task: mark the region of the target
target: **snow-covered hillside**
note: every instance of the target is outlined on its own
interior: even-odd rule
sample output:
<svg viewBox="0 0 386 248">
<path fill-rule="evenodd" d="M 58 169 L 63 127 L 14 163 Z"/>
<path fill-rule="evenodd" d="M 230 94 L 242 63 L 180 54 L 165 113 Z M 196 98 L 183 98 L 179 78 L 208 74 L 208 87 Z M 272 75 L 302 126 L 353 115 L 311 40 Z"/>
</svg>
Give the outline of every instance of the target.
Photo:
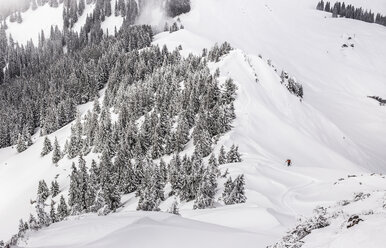
<svg viewBox="0 0 386 248">
<path fill-rule="evenodd" d="M 194 1 L 194 11 L 181 19 L 187 30 L 191 30 L 195 34 L 216 41 L 228 40 L 234 46 L 241 49 L 250 54 L 261 54 L 266 58 L 272 59 L 273 63 L 277 65 L 278 70 L 284 69 L 296 77 L 305 87 L 305 101 L 316 109 L 345 134 L 340 137 L 334 137 L 342 142 L 350 141 L 361 148 L 365 155 L 360 155 L 364 160 L 354 160 L 358 165 L 378 171 L 384 171 L 386 162 L 384 152 L 385 140 L 379 138 L 386 135 L 384 126 L 386 118 L 386 112 L 373 101 L 365 97 L 369 95 L 386 95 L 386 90 L 384 81 L 386 77 L 385 66 L 385 59 L 386 47 L 384 41 L 386 37 L 385 27 L 347 19 L 334 19 L 327 13 L 315 10 L 313 1 L 307 0 L 300 0 L 293 3 L 284 0 L 258 1 L 248 0 L 236 4 L 229 0 L 222 1 L 210 0 L 205 2 L 199 1 Z M 342 48 L 343 44 L 348 42 L 348 37 L 352 37 L 355 47 L 347 49 Z M 288 154 L 293 157 L 300 157 Z"/>
<path fill-rule="evenodd" d="M 52 8 L 47 4 L 43 5 L 45 6 L 41 6 L 35 10 L 30 9 L 25 12 L 21 14 L 23 20 L 22 23 L 12 22 L 14 23 L 9 22 L 9 17 L 6 19 L 8 27 L 7 32 L 8 35 L 11 35 L 15 42 L 18 42 L 22 44 L 26 44 L 31 38 L 35 45 L 39 44 L 38 43 L 38 39 L 39 35 L 43 29 L 44 35 L 49 35 L 50 33 L 51 26 L 58 26 L 61 30 L 63 26 L 63 20 L 62 16 L 63 10 L 63 4 L 61 4 L 56 8 Z"/>
<path fill-rule="evenodd" d="M 258 215 L 259 211 L 251 206 L 238 208 L 239 213 L 236 217 L 237 210 L 232 208 L 222 209 L 215 215 L 208 213 L 200 215 L 199 222 L 190 216 L 185 218 L 164 213 L 134 212 L 123 212 L 101 217 L 91 215 L 72 217 L 68 220 L 53 225 L 36 233 L 31 234 L 23 239 L 20 246 L 25 247 L 127 247 L 128 243 L 132 247 L 178 247 L 182 244 L 187 247 L 266 247 L 275 243 L 274 248 L 292 247 L 294 245 L 302 245 L 306 247 L 383 247 L 386 238 L 381 231 L 385 226 L 386 209 L 385 187 L 386 183 L 385 176 L 373 175 L 366 175 L 362 176 L 341 178 L 327 187 L 341 191 L 354 190 L 359 190 L 354 194 L 340 195 L 341 201 L 333 201 L 324 207 L 317 208 L 314 213 L 307 217 L 300 218 L 296 227 L 291 229 L 289 234 L 277 243 L 278 239 L 268 231 L 272 226 L 271 220 Z M 264 231 L 260 231 L 249 223 L 245 222 L 248 218 L 260 223 Z"/>
<path fill-rule="evenodd" d="M 63 4 L 61 4 L 56 8 L 48 6 L 50 4 L 46 4 L 34 10 L 30 9 L 25 12 L 21 13 L 22 19 L 22 23 L 12 22 L 14 23 L 9 22 L 9 17 L 6 19 L 8 27 L 7 31 L 7 35 L 11 35 L 15 42 L 18 42 L 25 45 L 31 39 L 36 46 L 38 43 L 38 38 L 42 30 L 47 37 L 50 34 L 51 26 L 57 26 L 61 30 L 63 26 L 63 19 L 62 15 L 63 11 Z M 120 16 L 110 15 L 102 24 L 102 28 L 105 33 L 114 34 L 115 27 L 119 29 L 124 19 Z M 72 29 L 76 32 L 79 32 L 86 22 L 87 16 L 92 14 L 95 4 L 91 3 L 86 5 L 85 9 Z M 112 1 L 112 9 L 115 9 L 115 1 Z"/>
<path fill-rule="evenodd" d="M 182 54 L 200 54 L 203 48 L 209 48 L 216 42 L 229 41 L 235 49 L 216 63 L 210 63 L 211 70 L 220 69 L 221 80 L 232 77 L 238 86 L 238 94 L 235 105 L 237 117 L 233 124 L 234 128 L 220 139 L 215 149 L 217 155 L 222 144 L 227 148 L 238 143 L 244 159 L 242 163 L 222 165 L 221 172 L 229 171 L 231 177 L 245 173 L 247 203 L 233 206 L 217 205 L 215 209 L 192 210 L 192 202 L 180 205 L 181 218 L 167 214 L 134 212 L 137 202 L 133 195 L 125 195 L 125 206 L 113 215 L 102 217 L 87 215 L 56 224 L 31 235 L 24 245 L 28 247 L 119 247 L 129 243 L 136 247 L 180 247 L 181 242 L 188 247 L 265 247 L 279 241 L 296 223 L 299 216 L 310 216 L 317 205 L 331 206 L 336 202 L 352 198 L 354 193 L 385 190 L 386 180 L 381 176 L 371 177 L 369 173 L 386 173 L 386 127 L 386 108 L 366 96 L 373 95 L 386 97 L 386 27 L 347 19 L 332 19 L 328 13 L 315 10 L 316 0 L 268 0 L 264 1 L 246 0 L 237 2 L 229 0 L 192 0 L 192 11 L 180 17 L 185 29 L 172 33 L 159 33 L 153 43 L 174 48 L 182 44 Z M 68 190 L 71 161 L 64 159 L 56 168 L 49 157 L 40 158 L 43 138 L 35 136 L 33 146 L 19 155 L 13 147 L 0 150 L 0 239 L 6 239 L 17 231 L 18 219 L 27 217 L 35 209 L 28 203 L 35 197 L 38 181 L 44 178 L 48 183 L 57 176 L 63 194 Z M 339 230 L 338 226 L 346 220 L 339 219 L 331 226 L 307 237 L 305 247 L 346 247 L 359 232 L 369 235 L 379 228 L 384 228 L 384 221 L 370 215 L 364 222 L 350 229 Z M 10 24 L 8 30 L 15 40 L 23 43 L 38 33 L 41 28 L 49 28 L 47 15 L 53 15 L 51 24 L 61 25 L 61 8 L 54 9 L 46 6 L 23 14 L 23 24 Z M 291 94 L 280 82 L 280 70 L 285 70 L 305 87 L 303 101 Z M 355 5 L 386 13 L 385 1 L 349 0 Z M 62 146 L 70 134 L 70 125 L 48 136 L 52 139 L 57 136 Z M 102 24 L 102 29 L 111 29 L 123 21 L 112 16 Z M 372 203 L 356 208 L 353 213 L 382 206 Z M 166 211 L 172 203 L 171 199 L 160 204 L 161 210 Z M 81 114 L 91 108 L 91 104 L 80 106 Z M 43 16 L 42 24 L 35 23 L 34 15 Z M 377 238 L 371 247 L 380 247 L 381 238 Z M 293 160 L 293 167 L 284 166 L 287 159 Z M 349 41 L 354 47 L 342 48 Z M 365 176 L 358 178 L 347 177 L 353 174 Z M 321 238 L 326 239 L 325 243 L 315 242 Z M 95 157 L 91 155 L 85 159 L 89 162 Z M 79 28 L 83 18 L 73 28 Z M 377 202 L 383 198 L 376 194 Z M 378 216 L 385 217 L 384 211 Z M 31 33 L 23 33 L 27 28 Z"/>
<path fill-rule="evenodd" d="M 263 234 L 259 235 L 249 232 L 217 225 L 186 219 L 170 214 L 162 213 L 133 212 L 122 214 L 114 214 L 102 217 L 94 216 L 81 217 L 75 220 L 70 220 L 55 224 L 49 229 L 43 230 L 32 237 L 26 242 L 26 247 L 154 247 L 155 245 L 159 247 L 180 247 L 183 243 L 183 247 L 227 247 L 231 248 L 236 246 L 249 247 L 256 247 L 256 245 L 267 239 Z"/>
</svg>

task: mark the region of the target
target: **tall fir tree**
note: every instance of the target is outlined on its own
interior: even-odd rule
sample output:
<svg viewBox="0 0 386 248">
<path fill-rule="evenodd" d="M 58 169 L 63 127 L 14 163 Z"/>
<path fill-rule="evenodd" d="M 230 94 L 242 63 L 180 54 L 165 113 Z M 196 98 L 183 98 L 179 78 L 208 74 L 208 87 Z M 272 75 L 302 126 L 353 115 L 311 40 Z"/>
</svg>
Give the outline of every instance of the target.
<svg viewBox="0 0 386 248">
<path fill-rule="evenodd" d="M 218 162 L 220 166 L 221 165 L 227 163 L 227 158 L 224 146 L 221 146 L 218 158 Z"/>
<path fill-rule="evenodd" d="M 242 162 L 241 154 L 238 151 L 238 146 L 232 145 L 228 153 L 227 154 L 227 163 L 237 163 Z"/>
<path fill-rule="evenodd" d="M 58 221 L 61 221 L 65 219 L 69 214 L 69 212 L 67 204 L 63 196 L 64 195 L 61 195 L 59 205 L 57 207 L 57 217 Z"/>
<path fill-rule="evenodd" d="M 55 208 L 55 203 L 52 199 L 50 206 L 50 218 L 52 223 L 54 223 L 58 221 L 58 220 Z"/>
<path fill-rule="evenodd" d="M 41 154 L 42 157 L 46 155 L 52 151 L 53 149 L 51 142 L 47 136 L 46 136 L 43 143 L 43 148 Z"/>
<path fill-rule="evenodd" d="M 59 189 L 59 185 L 57 181 L 55 180 L 51 182 L 51 186 L 50 190 L 52 197 L 56 197 L 59 193 L 60 192 Z"/>
<path fill-rule="evenodd" d="M 49 197 L 50 193 L 47 185 L 45 181 L 44 180 L 40 180 L 42 181 L 39 181 L 37 193 L 37 201 L 40 201 L 44 203 L 47 198 Z"/>
<path fill-rule="evenodd" d="M 60 150 L 60 145 L 59 145 L 57 137 L 55 137 L 54 146 L 53 148 L 52 161 L 55 165 L 56 164 L 59 162 L 62 157 L 61 148 Z"/>
</svg>

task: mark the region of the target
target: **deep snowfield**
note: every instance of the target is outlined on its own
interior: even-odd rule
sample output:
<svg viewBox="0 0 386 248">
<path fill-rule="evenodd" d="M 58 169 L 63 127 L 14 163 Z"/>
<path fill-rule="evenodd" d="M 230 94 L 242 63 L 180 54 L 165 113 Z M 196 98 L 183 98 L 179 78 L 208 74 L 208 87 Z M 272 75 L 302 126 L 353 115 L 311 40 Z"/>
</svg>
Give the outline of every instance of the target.
<svg viewBox="0 0 386 248">
<path fill-rule="evenodd" d="M 49 229 L 42 230 L 28 240 L 27 247 L 80 247 L 84 248 L 88 247 L 92 248 L 99 247 L 145 247 L 185 247 L 189 248 L 202 247 L 203 242 L 208 247 L 223 247 L 227 248 L 240 247 L 251 248 L 256 246 L 264 236 L 241 230 L 191 220 L 187 220 L 177 216 L 164 213 L 156 213 L 134 212 L 125 214 L 114 214 L 102 217 L 92 216 L 85 218 L 81 217 L 77 220 L 72 220 L 66 221 L 52 225 Z"/>
<path fill-rule="evenodd" d="M 235 108 L 237 116 L 233 130 L 221 138 L 215 149 L 216 154 L 223 143 L 228 148 L 234 143 L 240 146 L 244 161 L 239 164 L 222 165 L 221 171 L 228 169 L 232 177 L 241 173 L 246 174 L 247 204 L 227 206 L 218 203 L 215 209 L 192 211 L 192 203 L 181 203 L 181 218 L 166 214 L 133 212 L 138 202 L 132 195 L 124 196 L 125 205 L 118 213 L 105 217 L 85 216 L 57 224 L 32 235 L 25 246 L 34 247 L 117 247 L 129 244 L 135 247 L 179 247 L 183 244 L 188 247 L 235 247 L 234 239 L 240 247 L 264 247 L 275 242 L 296 224 L 298 216 L 310 216 L 317 205 L 329 205 L 344 199 L 351 199 L 354 192 L 370 192 L 386 189 L 386 179 L 367 177 L 359 182 L 353 179 L 335 184 L 339 178 L 346 178 L 350 174 L 366 175 L 373 172 L 386 172 L 386 108 L 365 96 L 374 95 L 386 97 L 386 27 L 347 19 L 332 19 L 328 13 L 314 10 L 317 1 L 305 0 L 290 1 L 284 0 L 247 0 L 236 2 L 232 0 L 192 0 L 193 12 L 180 17 L 185 29 L 171 34 L 163 33 L 156 36 L 155 44 L 165 44 L 172 48 L 182 44 L 184 56 L 191 52 L 199 54 L 204 47 L 209 48 L 216 42 L 229 41 L 235 49 L 218 63 L 209 65 L 213 71 L 220 67 L 222 81 L 231 76 L 239 87 Z M 35 144 L 20 155 L 12 148 L 0 149 L 0 240 L 5 239 L 17 231 L 18 219 L 27 217 L 34 209 L 28 202 L 35 197 L 38 181 L 44 178 L 48 184 L 58 175 L 58 181 L 65 196 L 68 188 L 70 161 L 63 159 L 57 168 L 51 164 L 51 155 L 40 158 L 43 139 L 36 136 Z M 307 237 L 307 247 L 346 247 L 357 238 L 364 244 L 372 239 L 371 233 L 385 227 L 384 214 L 381 219 L 376 220 L 371 216 L 359 225 L 341 232 L 333 226 Z M 279 76 L 282 68 L 304 85 L 304 99 L 302 103 L 281 85 Z M 350 3 L 386 13 L 386 4 L 384 0 L 373 1 L 351 0 Z M 71 132 L 68 126 L 49 136 L 51 140 L 57 135 L 62 146 Z M 27 40 L 26 34 L 18 36 L 20 29 L 10 27 L 9 32 L 19 41 Z M 108 20 L 101 26 L 110 30 L 119 20 Z M 348 36 L 356 47 L 343 49 L 342 45 L 348 42 Z M 163 211 L 169 207 L 173 199 L 169 199 L 160 205 Z M 289 158 L 293 160 L 293 167 L 284 167 L 284 161 Z M 80 107 L 81 113 L 90 108 L 90 103 Z M 314 241 L 322 236 L 327 242 L 323 244 Z M 272 59 L 273 67 L 268 65 L 267 59 Z M 370 204 L 365 207 L 370 209 L 378 205 Z M 377 238 L 372 247 L 379 247 Z M 224 183 L 220 182 L 219 195 Z M 338 233 L 335 240 L 332 233 Z"/>
</svg>

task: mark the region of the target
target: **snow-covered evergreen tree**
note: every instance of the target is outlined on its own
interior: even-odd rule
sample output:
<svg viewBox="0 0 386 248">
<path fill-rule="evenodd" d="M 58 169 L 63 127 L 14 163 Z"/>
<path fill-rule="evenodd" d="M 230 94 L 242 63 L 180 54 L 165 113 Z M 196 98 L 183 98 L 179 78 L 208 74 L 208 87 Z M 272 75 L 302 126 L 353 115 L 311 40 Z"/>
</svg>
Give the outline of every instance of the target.
<svg viewBox="0 0 386 248">
<path fill-rule="evenodd" d="M 139 201 L 137 208 L 137 210 L 148 211 L 157 211 L 161 210 L 159 209 L 160 199 L 156 196 L 157 192 L 153 189 L 150 187 L 146 187 L 141 193 Z"/>
<path fill-rule="evenodd" d="M 34 215 L 30 214 L 29 220 L 28 221 L 28 225 L 31 230 L 38 230 L 40 227 L 41 229 L 41 227 L 38 222 Z"/>
<path fill-rule="evenodd" d="M 213 152 L 209 158 L 208 165 L 210 170 L 212 170 L 214 174 L 218 177 L 222 174 L 221 173 L 218 167 L 219 165 L 216 158 L 214 153 Z"/>
<path fill-rule="evenodd" d="M 53 148 L 52 161 L 54 164 L 57 164 L 62 157 L 62 155 L 59 143 L 58 142 L 57 137 L 55 137 L 54 146 Z"/>
<path fill-rule="evenodd" d="M 47 185 L 45 181 L 44 180 L 40 180 L 42 181 L 39 181 L 37 195 L 37 199 L 38 203 L 40 201 L 44 203 L 47 198 L 49 197 L 50 193 Z"/>
<path fill-rule="evenodd" d="M 118 176 L 116 169 L 114 165 L 111 161 L 111 158 L 109 154 L 108 149 L 105 149 L 102 154 L 102 157 L 99 168 L 100 168 L 101 185 L 103 193 L 104 200 L 110 210 L 115 211 L 120 205 L 121 197 L 119 185 L 116 183 Z"/>
<path fill-rule="evenodd" d="M 75 163 L 72 163 L 72 171 L 70 177 L 70 184 L 69 191 L 68 195 L 69 195 L 68 203 L 70 207 L 71 207 L 74 212 L 75 208 L 77 210 L 79 210 L 77 204 L 78 206 L 80 193 L 79 190 L 79 184 L 78 171 L 75 165 Z"/>
<path fill-rule="evenodd" d="M 107 205 L 105 201 L 105 197 L 102 189 L 101 188 L 96 191 L 96 192 L 93 204 L 90 209 L 91 209 L 91 211 L 100 213 L 100 214 L 104 215 L 109 212 L 108 211 Z"/>
<path fill-rule="evenodd" d="M 235 163 L 242 162 L 241 155 L 238 151 L 238 146 L 232 145 L 228 153 L 227 154 L 227 163 Z"/>
<path fill-rule="evenodd" d="M 226 205 L 237 204 L 246 202 L 245 189 L 245 182 L 244 175 L 240 175 L 233 181 L 233 183 L 231 178 L 228 179 L 225 184 L 225 188 L 223 193 L 222 196 L 223 200 Z"/>
<path fill-rule="evenodd" d="M 57 207 L 57 219 L 60 221 L 66 218 L 69 214 L 69 210 L 66 202 L 63 196 L 64 195 L 61 195 L 59 205 Z"/>
<path fill-rule="evenodd" d="M 25 231 L 29 229 L 28 224 L 28 223 L 23 221 L 23 219 L 20 219 L 19 222 L 18 236 L 20 237 L 21 236 L 25 233 Z"/>
<path fill-rule="evenodd" d="M 51 220 L 49 216 L 45 211 L 45 207 L 44 202 L 40 201 L 37 201 L 36 205 L 35 209 L 36 208 L 37 219 L 40 226 L 42 227 L 49 226 L 51 224 Z"/>
<path fill-rule="evenodd" d="M 227 163 L 227 157 L 224 146 L 221 146 L 218 158 L 218 162 L 220 166 L 221 165 Z"/>
<path fill-rule="evenodd" d="M 58 221 L 58 219 L 55 208 L 55 203 L 52 199 L 50 207 L 50 218 L 52 223 L 54 223 Z"/>
<path fill-rule="evenodd" d="M 240 203 L 244 203 L 246 202 L 245 189 L 245 182 L 244 175 L 241 175 L 237 177 L 234 182 L 234 186 L 233 190 L 231 194 L 232 201 L 237 204 Z"/>
<path fill-rule="evenodd" d="M 83 142 L 82 137 L 83 129 L 80 118 L 78 115 L 75 125 L 71 127 L 71 134 L 69 142 L 68 151 L 68 158 L 71 159 L 76 157 L 77 156 L 82 154 Z"/>
<path fill-rule="evenodd" d="M 209 169 L 208 168 L 205 172 L 205 173 L 200 186 L 198 190 L 197 196 L 193 206 L 194 209 L 202 209 L 209 208 L 213 207 L 214 203 L 214 199 L 217 187 L 217 176 L 215 175 L 215 171 L 213 171 Z"/>
<path fill-rule="evenodd" d="M 18 152 L 20 153 L 26 150 L 27 148 L 25 137 L 21 134 L 18 135 L 16 150 L 17 149 Z"/>
<path fill-rule="evenodd" d="M 57 181 L 55 180 L 51 182 L 51 185 L 50 192 L 52 196 L 52 197 L 56 197 L 59 193 L 60 192 L 59 189 L 59 185 Z"/>
<path fill-rule="evenodd" d="M 82 156 L 79 157 L 78 168 L 78 172 L 77 177 L 78 181 L 77 190 L 79 194 L 78 196 L 77 203 L 81 211 L 88 211 L 89 208 L 93 202 L 90 186 L 89 177 L 86 165 L 86 161 L 84 160 Z"/>
<path fill-rule="evenodd" d="M 159 170 L 161 178 L 163 183 L 166 183 L 168 178 L 167 173 L 167 167 L 165 161 L 161 158 L 159 165 Z"/>
<path fill-rule="evenodd" d="M 47 136 L 46 136 L 43 143 L 43 150 L 42 148 L 41 156 L 44 156 L 51 152 L 53 149 L 51 142 Z"/>
</svg>

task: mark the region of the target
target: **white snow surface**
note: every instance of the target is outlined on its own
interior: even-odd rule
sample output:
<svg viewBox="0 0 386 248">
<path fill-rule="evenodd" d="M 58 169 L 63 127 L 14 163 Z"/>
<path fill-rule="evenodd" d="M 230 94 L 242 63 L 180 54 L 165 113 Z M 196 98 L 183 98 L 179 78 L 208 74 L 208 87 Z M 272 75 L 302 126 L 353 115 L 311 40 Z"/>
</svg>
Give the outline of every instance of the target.
<svg viewBox="0 0 386 248">
<path fill-rule="evenodd" d="M 192 211 L 192 202 L 180 204 L 182 218 L 162 213 L 134 212 L 138 201 L 132 194 L 123 197 L 124 206 L 115 214 L 104 217 L 87 215 L 56 224 L 31 235 L 23 246 L 30 247 L 119 247 L 129 243 L 136 247 L 180 247 L 182 243 L 188 247 L 235 247 L 231 240 L 243 242 L 239 247 L 264 247 L 278 240 L 294 225 L 298 216 L 309 216 L 317 205 L 328 205 L 339 200 L 350 199 L 354 192 L 384 190 L 386 186 L 385 180 L 381 177 L 376 179 L 370 177 L 360 184 L 355 180 L 348 180 L 343 184 L 336 185 L 338 178 L 347 178 L 348 174 L 368 175 L 373 172 L 386 173 L 386 108 L 366 96 L 373 95 L 386 96 L 386 27 L 347 19 L 332 19 L 329 13 L 315 11 L 317 1 L 305 0 L 290 1 L 286 0 L 247 0 L 236 2 L 232 0 L 192 0 L 193 8 L 191 12 L 180 17 L 185 29 L 171 34 L 163 33 L 156 36 L 154 43 L 161 45 L 165 44 L 171 49 L 181 44 L 184 56 L 191 52 L 198 54 L 205 48 L 210 48 L 216 42 L 229 41 L 235 49 L 218 63 L 210 63 L 211 70 L 220 69 L 222 82 L 231 76 L 239 87 L 235 105 L 237 118 L 233 124 L 234 128 L 220 139 L 215 148 L 216 154 L 222 144 L 229 148 L 233 143 L 239 145 L 244 161 L 238 164 L 228 164 L 221 167 L 222 172 L 228 169 L 232 178 L 242 173 L 246 176 L 247 204 L 225 206 L 218 201 L 214 209 Z M 66 197 L 68 186 L 71 161 L 65 159 L 59 162 L 58 168 L 51 164 L 51 156 L 39 157 L 44 138 L 34 136 L 34 145 L 20 155 L 12 148 L 0 149 L 0 240 L 9 238 L 17 229 L 19 218 L 26 218 L 34 209 L 28 202 L 35 197 L 39 179 L 45 179 L 49 184 L 57 174 L 60 189 Z M 344 247 L 354 237 L 370 242 L 376 228 L 385 230 L 384 219 L 371 221 L 371 215 L 363 230 L 352 229 L 338 235 L 347 243 L 330 240 L 331 247 Z M 279 75 L 282 68 L 304 85 L 304 100 L 301 102 L 281 85 Z M 386 13 L 385 0 L 351 0 L 350 3 Z M 69 125 L 49 136 L 52 141 L 56 135 L 62 146 L 70 133 Z M 162 211 L 168 209 L 173 200 L 169 198 L 160 205 Z M 311 235 L 307 240 L 308 247 L 328 247 L 311 245 L 317 244 Z M 289 158 L 293 160 L 293 167 L 284 167 L 284 161 Z M 90 103 L 80 107 L 81 113 L 92 107 Z M 343 43 L 354 43 L 354 48 L 342 48 Z M 218 196 L 220 196 L 224 182 L 220 180 Z M 333 231 L 326 231 L 323 235 L 331 237 Z M 102 27 L 110 29 L 109 19 Z M 268 66 L 267 59 L 272 59 L 273 66 Z M 86 156 L 88 162 L 97 155 Z M 377 239 L 372 247 L 380 247 Z M 13 26 L 10 32 L 16 37 Z M 173 238 L 169 238 L 170 233 L 174 233 Z"/>
<path fill-rule="evenodd" d="M 122 25 L 123 21 L 123 17 L 119 15 L 120 16 L 115 16 L 114 13 L 115 6 L 116 2 L 112 0 L 111 5 L 112 10 L 112 14 L 110 17 L 106 17 L 105 21 L 103 23 L 102 21 L 101 27 L 103 31 L 105 34 L 114 35 L 115 29 L 118 31 Z"/>
<path fill-rule="evenodd" d="M 84 248 L 105 247 L 156 247 L 177 247 L 182 244 L 186 248 L 202 247 L 204 241 L 208 247 L 227 247 L 231 248 L 239 246 L 247 248 L 252 247 L 261 242 L 265 235 L 259 235 L 249 232 L 217 225 L 186 219 L 174 215 L 163 213 L 132 212 L 123 214 L 114 214 L 102 217 L 96 216 L 82 216 L 75 220 L 70 220 L 55 224 L 48 228 L 34 234 L 27 241 L 26 247 L 80 247 Z"/>
<path fill-rule="evenodd" d="M 8 28 L 6 31 L 7 35 L 11 35 L 15 42 L 17 42 L 20 44 L 25 44 L 32 39 L 33 42 L 36 46 L 38 43 L 38 38 L 42 30 L 47 38 L 50 34 L 51 26 L 58 26 L 59 29 L 62 30 L 63 24 L 63 19 L 62 15 L 63 11 L 63 4 L 61 4 L 56 8 L 51 8 L 48 3 L 43 6 L 39 6 L 36 10 L 29 9 L 25 12 L 20 13 L 23 20 L 21 24 L 16 22 L 13 23 L 9 22 L 9 17 L 7 18 L 7 22 Z"/>
<path fill-rule="evenodd" d="M 57 8 L 50 7 L 48 3 L 46 5 L 40 6 L 35 10 L 29 9 L 25 12 L 22 12 L 21 14 L 23 21 L 20 23 L 15 22 L 13 23 L 9 22 L 9 17 L 7 18 L 7 22 L 8 28 L 6 31 L 7 35 L 11 35 L 14 41 L 24 45 L 31 40 L 33 41 L 34 45 L 38 45 L 38 38 L 43 30 L 45 37 L 49 37 L 50 33 L 51 26 L 57 26 L 61 31 L 63 27 L 63 4 L 59 4 Z M 92 14 L 95 4 L 86 4 L 85 10 L 82 15 L 78 17 L 78 21 L 74 25 L 73 30 L 79 33 L 81 28 L 85 24 L 87 15 Z"/>
<path fill-rule="evenodd" d="M 310 235 L 306 236 L 304 240 L 305 243 L 304 248 L 325 248 L 351 247 L 355 248 L 364 247 L 384 247 L 386 240 L 384 233 L 386 222 L 386 193 L 384 188 L 371 192 L 361 192 L 370 196 L 359 200 L 347 199 L 345 204 L 338 203 L 328 207 L 327 211 L 336 215 L 338 217 L 330 218 L 330 224 L 328 227 L 312 231 Z M 346 186 L 353 182 L 362 183 L 366 183 L 370 181 L 385 181 L 385 177 L 380 177 L 376 175 L 362 177 L 345 179 L 345 180 L 337 182 L 338 187 Z M 361 221 L 357 224 L 351 227 L 350 217 L 357 215 Z"/>
</svg>

